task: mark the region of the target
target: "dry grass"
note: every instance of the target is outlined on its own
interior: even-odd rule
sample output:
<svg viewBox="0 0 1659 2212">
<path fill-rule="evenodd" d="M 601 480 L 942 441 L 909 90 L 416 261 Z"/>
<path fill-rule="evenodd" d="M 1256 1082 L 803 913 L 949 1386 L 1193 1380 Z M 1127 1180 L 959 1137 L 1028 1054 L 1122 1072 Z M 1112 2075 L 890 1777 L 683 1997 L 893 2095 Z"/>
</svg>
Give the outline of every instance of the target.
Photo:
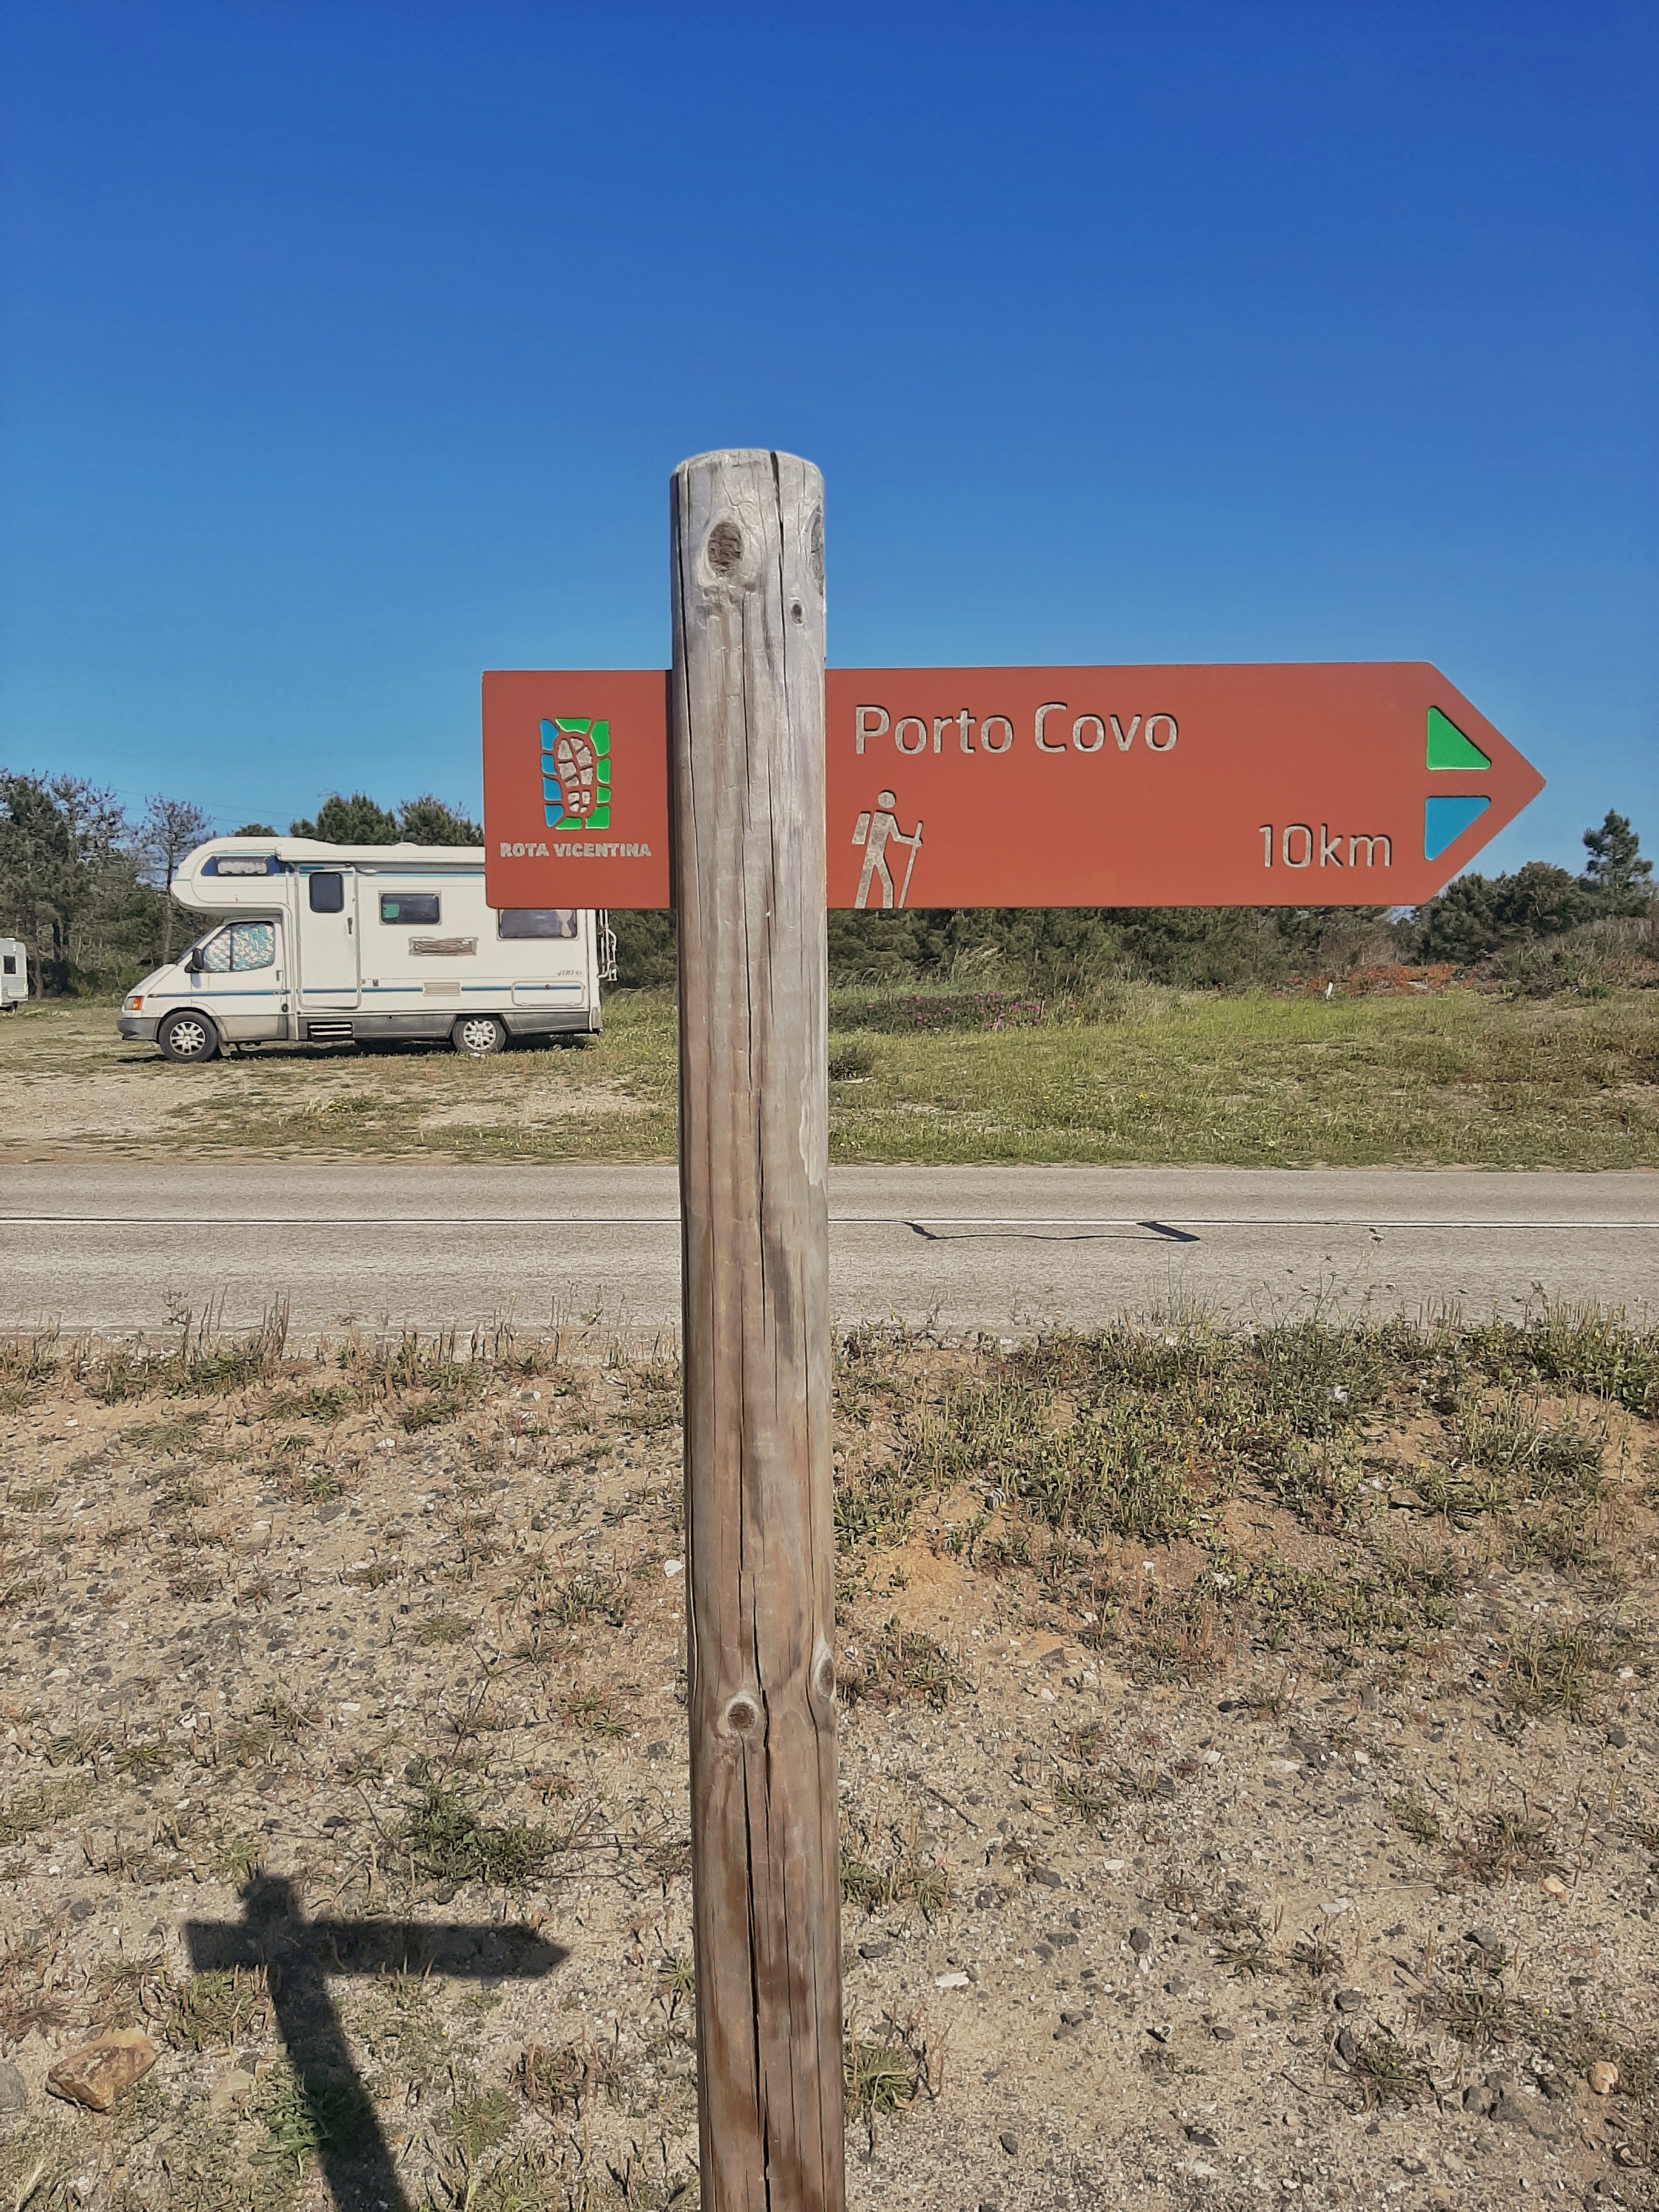
<svg viewBox="0 0 1659 2212">
<path fill-rule="evenodd" d="M 1228 997 L 1134 985 L 1034 1026 L 917 1022 L 917 994 L 842 994 L 832 1011 L 831 1157 L 842 1160 L 1638 1166 L 1659 1160 L 1659 1111 L 1652 1085 L 1659 1018 L 1651 991 L 1527 1003 L 1471 990 L 1383 999 Z M 33 1006 L 0 1027 L 0 1106 L 16 1085 L 8 1121 L 55 1152 L 91 1149 L 121 1133 L 129 1152 L 242 1151 L 257 1127 L 262 1153 L 441 1154 L 472 1159 L 665 1158 L 674 1148 L 675 1031 L 672 998 L 647 991 L 611 995 L 604 1038 L 586 1051 L 517 1050 L 479 1064 L 438 1049 L 349 1057 L 332 1051 L 282 1047 L 184 1072 L 116 1039 L 108 1008 Z"/>
<path fill-rule="evenodd" d="M 1027 2096 L 1087 2143 L 1129 2120 L 1142 2078 L 1233 2095 L 1190 1987 L 1142 2075 L 1143 2014 L 1114 1996 L 1198 1983 L 1205 2011 L 1274 2036 L 1304 2095 L 1370 2105 L 1384 2130 L 1430 2094 L 1429 2031 L 1507 2065 L 1619 2052 L 1618 2142 L 1645 2142 L 1654 2036 L 1622 1949 L 1540 1995 L 1565 1936 L 1629 1928 L 1659 1825 L 1609 1741 L 1650 1725 L 1656 1334 L 1617 1316 L 1543 1310 L 1509 1327 L 1284 1324 L 1249 1332 L 1168 1316 L 1010 1344 L 860 1329 L 836 1352 L 838 1612 L 849 2111 L 921 2188 L 973 2148 L 975 2188 L 1007 2185 L 997 2136 Z M 677 1365 L 633 1347 L 513 1337 L 360 1340 L 302 1354 L 270 1328 L 246 1341 L 198 1329 L 147 1348 L 37 1338 L 0 1344 L 0 1381 L 23 1398 L 1 1486 L 9 1573 L 32 1591 L 0 1618 L 17 1691 L 0 1790 L 0 1878 L 33 1902 L 0 1966 L 0 2034 L 65 2036 L 94 2020 L 143 2020 L 173 2045 L 143 2112 L 176 2184 L 139 2148 L 127 2211 L 235 2212 L 228 2174 L 298 2203 L 365 2134 L 365 2098 L 425 2202 L 477 2208 L 669 2202 L 691 2171 L 693 2019 L 682 1601 Z M 179 1920 L 240 1921 L 256 1870 L 314 1920 L 414 1929 L 373 1975 L 325 1975 L 361 2081 L 302 2036 L 282 2061 L 270 2016 L 295 1954 L 274 1945 L 271 1977 L 179 1952 Z M 521 1918 L 568 1953 L 556 1972 L 526 1988 L 422 1953 L 421 1929 L 510 1931 Z M 1524 1929 L 1512 1967 L 1464 1960 L 1455 1928 L 1483 1911 Z M 1409 1480 L 1430 1467 L 1502 1490 L 1467 1516 L 1431 1505 Z M 211 2085 L 251 2050 L 261 2070 L 239 2112 L 208 2112 Z M 1006 2050 L 1049 2051 L 1056 2069 L 1034 2087 L 1006 2070 Z M 1542 1556 L 1535 1528 L 1565 1512 L 1582 1550 Z M 222 1570 L 200 1598 L 162 1595 L 199 1559 Z M 1411 2034 L 1396 2019 L 1398 1972 L 1426 1993 Z M 1368 2008 L 1335 2019 L 1334 1987 L 1352 1977 Z M 1146 1975 L 1127 1939 L 1139 1915 L 1153 1930 Z M 1559 1869 L 1573 1899 L 1559 1909 L 1541 1885 Z"/>
</svg>

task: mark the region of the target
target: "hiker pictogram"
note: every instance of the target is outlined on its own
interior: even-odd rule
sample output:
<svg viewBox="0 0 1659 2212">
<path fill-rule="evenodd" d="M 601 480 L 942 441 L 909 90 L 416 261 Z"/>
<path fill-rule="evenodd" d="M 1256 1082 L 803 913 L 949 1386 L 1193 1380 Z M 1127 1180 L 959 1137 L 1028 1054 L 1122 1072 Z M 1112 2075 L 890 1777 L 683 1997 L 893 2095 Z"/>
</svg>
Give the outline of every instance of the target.
<svg viewBox="0 0 1659 2212">
<path fill-rule="evenodd" d="M 855 906 L 859 909 L 867 908 L 874 880 L 879 876 L 882 886 L 881 908 L 885 910 L 905 908 L 915 859 L 922 842 L 922 823 L 919 817 L 914 831 L 907 836 L 899 828 L 895 813 L 896 796 L 890 790 L 878 793 L 876 811 L 860 813 L 851 842 L 865 848 Z M 890 843 L 907 846 L 909 854 L 902 885 L 896 892 L 885 851 Z"/>
</svg>

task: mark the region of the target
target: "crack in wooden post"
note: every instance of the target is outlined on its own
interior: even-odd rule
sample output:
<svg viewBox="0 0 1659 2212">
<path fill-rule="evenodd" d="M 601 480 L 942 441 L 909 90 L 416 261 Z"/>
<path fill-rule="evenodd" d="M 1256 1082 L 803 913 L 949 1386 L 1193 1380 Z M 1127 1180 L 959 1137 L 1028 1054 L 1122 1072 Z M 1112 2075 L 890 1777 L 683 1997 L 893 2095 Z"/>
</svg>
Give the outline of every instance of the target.
<svg viewBox="0 0 1659 2212">
<path fill-rule="evenodd" d="M 689 1697 L 702 2180 L 705 2212 L 841 2212 L 845 2199 L 828 1293 L 823 486 L 817 470 L 788 454 L 726 451 L 684 462 L 672 477 L 671 745 L 678 943 Z"/>
</svg>

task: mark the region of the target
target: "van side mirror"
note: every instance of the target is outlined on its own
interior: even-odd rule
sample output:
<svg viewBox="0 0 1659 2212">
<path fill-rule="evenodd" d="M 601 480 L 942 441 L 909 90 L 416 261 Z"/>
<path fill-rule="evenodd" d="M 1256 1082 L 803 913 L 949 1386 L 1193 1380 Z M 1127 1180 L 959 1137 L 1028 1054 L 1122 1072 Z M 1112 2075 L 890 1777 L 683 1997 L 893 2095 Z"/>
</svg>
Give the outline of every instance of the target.
<svg viewBox="0 0 1659 2212">
<path fill-rule="evenodd" d="M 204 962 L 201 947 L 193 947 L 187 956 L 184 964 L 186 971 L 191 974 L 204 972 Z"/>
</svg>

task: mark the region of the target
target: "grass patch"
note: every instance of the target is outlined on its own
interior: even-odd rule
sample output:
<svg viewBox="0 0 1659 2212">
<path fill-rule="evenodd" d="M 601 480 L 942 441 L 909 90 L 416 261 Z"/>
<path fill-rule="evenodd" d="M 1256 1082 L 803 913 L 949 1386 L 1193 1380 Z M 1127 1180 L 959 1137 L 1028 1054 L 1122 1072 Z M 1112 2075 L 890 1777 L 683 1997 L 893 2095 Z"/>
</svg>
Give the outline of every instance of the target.
<svg viewBox="0 0 1659 2212">
<path fill-rule="evenodd" d="M 1478 1814 L 1448 1847 L 1448 1864 L 1454 1879 L 1468 1886 L 1492 1887 L 1518 1879 L 1534 1881 L 1560 1871 L 1553 1828 L 1547 1820 L 1523 1811 L 1496 1810 Z"/>
<path fill-rule="evenodd" d="M 508 2093 L 501 2087 L 482 2088 L 472 2080 L 463 2078 L 455 2084 L 455 2093 L 443 2127 L 447 2143 L 470 2166 L 488 2151 L 497 2147 L 513 2130 L 515 2118 Z"/>
<path fill-rule="evenodd" d="M 586 2039 L 555 2045 L 531 2045 L 521 2054 L 514 2074 L 519 2092 L 533 2109 L 551 2118 L 580 2112 L 585 2102 L 597 2094 L 616 2104 L 622 2097 L 622 2075 L 616 2051 Z"/>
<path fill-rule="evenodd" d="M 424 1617 L 417 1625 L 415 1631 L 415 1641 L 422 1646 L 447 1648 L 466 1641 L 472 1632 L 471 1624 L 460 1616 L 445 1611 Z"/>
<path fill-rule="evenodd" d="M 537 1607 L 538 1620 L 569 1631 L 592 1620 L 603 1620 L 613 1626 L 622 1627 L 626 1619 L 626 1598 L 622 1577 L 594 1570 L 583 1570 L 571 1576 L 552 1590 Z"/>
<path fill-rule="evenodd" d="M 1559 1627 L 1529 1627 L 1510 1653 L 1507 1669 L 1508 1701 L 1516 1711 L 1529 1716 L 1559 1714 L 1573 1720 L 1582 1719 L 1593 1704 L 1595 1680 L 1641 1655 L 1644 1640 L 1626 1626 L 1582 1621 Z"/>
<path fill-rule="evenodd" d="M 616 1711 L 611 1699 L 600 1692 L 572 1691 L 566 1698 L 564 1710 L 575 1724 L 585 1732 L 606 1740 L 619 1740 L 628 1735 L 629 1721 Z"/>
<path fill-rule="evenodd" d="M 1415 1842 L 1425 1846 L 1438 1842 L 1443 1832 L 1440 1820 L 1419 1796 L 1408 1791 L 1389 1800 L 1387 1808 L 1395 1825 Z"/>
<path fill-rule="evenodd" d="M 1256 1911 L 1248 1907 L 1228 1907 L 1218 1915 L 1207 1916 L 1212 1954 L 1233 1979 L 1250 1979 L 1272 1970 L 1271 1943 Z"/>
<path fill-rule="evenodd" d="M 890 2019 L 884 2023 L 881 2036 L 872 2042 L 860 2039 L 855 2021 L 849 2022 L 844 2043 L 844 2078 L 847 2113 L 867 2124 L 908 2109 L 927 2081 L 927 2048 L 915 2028 L 902 2028 Z"/>
<path fill-rule="evenodd" d="M 854 1818 L 845 1824 L 842 1845 L 841 1886 L 842 1901 L 871 1913 L 913 1904 L 930 1920 L 947 1909 L 951 1893 L 948 1870 L 939 1863 L 923 1855 L 917 1834 L 888 1836 L 884 1850 L 868 1827 Z"/>
<path fill-rule="evenodd" d="M 77 1813 L 86 1800 L 88 1784 L 79 1778 L 58 1784 L 45 1784 L 33 1790 L 15 1792 L 0 1808 L 0 1848 L 9 1846 Z"/>
<path fill-rule="evenodd" d="M 392 1838 L 394 1863 L 407 1865 L 413 1879 L 434 1883 L 441 1902 L 467 1882 L 518 1889 L 537 1878 L 560 1849 L 559 1843 L 548 1830 L 518 1820 L 486 1821 L 457 1787 L 426 1771 L 417 1759 L 410 1778 L 416 1792 Z"/>
<path fill-rule="evenodd" d="M 884 1708 L 917 1700 L 939 1710 L 965 1682 L 958 1666 L 945 1649 L 925 1634 L 890 1624 L 887 1631 L 866 1640 L 856 1663 L 843 1666 L 840 1687 L 845 1703 L 866 1702 Z"/>
<path fill-rule="evenodd" d="M 1347 2065 L 1350 2075 L 1360 2087 L 1367 2108 L 1397 2108 L 1415 2103 L 1430 2090 L 1429 2071 L 1420 2059 L 1387 2031 L 1382 2029 L 1355 2039 L 1355 2055 Z"/>
<path fill-rule="evenodd" d="M 1340 1972 L 1344 1963 L 1341 1950 L 1322 1930 L 1314 1929 L 1293 1943 L 1291 1956 L 1292 1967 L 1317 1984 L 1326 1981 Z"/>
<path fill-rule="evenodd" d="M 213 1970 L 192 1975 L 175 1994 L 167 2025 L 168 2039 L 177 2047 L 199 2051 L 264 2036 L 269 2032 L 272 2016 L 270 1993 L 264 1968 Z"/>
<path fill-rule="evenodd" d="M 260 2114 L 267 2131 L 266 2141 L 251 2154 L 253 2164 L 291 2170 L 297 2178 L 324 2149 L 349 2157 L 362 2140 L 373 2119 L 372 2107 L 362 2088 L 355 2082 L 338 2081 L 318 2072 L 300 2073 L 285 2061 L 274 2069 Z"/>
<path fill-rule="evenodd" d="M 144 1957 L 107 1961 L 94 1969 L 91 1978 L 90 2024 L 102 2029 L 133 2026 L 143 2013 L 147 1995 L 155 2002 L 169 1985 L 165 1958 L 159 1953 Z"/>
<path fill-rule="evenodd" d="M 238 1765 L 253 1765 L 268 1759 L 283 1747 L 298 1743 L 316 1723 L 316 1713 L 274 1696 L 260 1702 L 248 1716 L 227 1724 L 219 1739 L 221 1753 Z"/>
<path fill-rule="evenodd" d="M 1518 2004 L 1505 1988 L 1499 1974 L 1468 1972 L 1452 1981 L 1437 1983 L 1424 1996 L 1420 2008 L 1425 2020 L 1443 2027 L 1469 2051 L 1479 2051 L 1510 2042 L 1518 2031 L 1531 2027 L 1532 2008 Z"/>
<path fill-rule="evenodd" d="M 877 1054 L 872 1046 L 860 1039 L 832 1036 L 829 1042 L 827 1068 L 829 1082 L 835 1084 L 864 1080 L 872 1073 L 877 1063 Z"/>
<path fill-rule="evenodd" d="M 1659 1105 L 1650 1084 L 1659 1016 L 1650 993 L 1622 992 L 1595 1004 L 1526 1006 L 1461 989 L 1430 998 L 1319 1002 L 1250 995 L 1221 998 L 1142 988 L 1122 993 L 1114 1021 L 1049 1021 L 1032 1028 L 971 1032 L 939 1026 L 884 1026 L 881 1054 L 856 1090 L 838 1088 L 830 1099 L 831 1158 L 933 1162 L 1086 1161 L 1177 1164 L 1437 1164 L 1635 1166 L 1659 1158 Z"/>
<path fill-rule="evenodd" d="M 1073 1818 L 1085 1821 L 1097 1820 L 1115 1807 L 1117 1794 L 1084 1773 L 1075 1776 L 1062 1776 L 1056 1781 L 1053 1795 L 1056 1809 Z"/>
</svg>

